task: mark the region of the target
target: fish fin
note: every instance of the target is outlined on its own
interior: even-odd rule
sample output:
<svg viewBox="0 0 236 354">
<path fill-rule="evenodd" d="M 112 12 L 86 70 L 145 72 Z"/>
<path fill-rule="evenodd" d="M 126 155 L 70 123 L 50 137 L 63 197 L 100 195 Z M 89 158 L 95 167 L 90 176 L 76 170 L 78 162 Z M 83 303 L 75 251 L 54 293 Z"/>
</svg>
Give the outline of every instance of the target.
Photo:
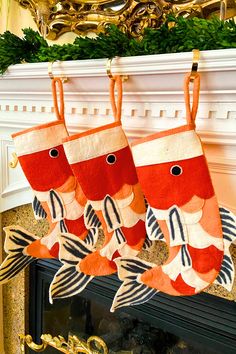
<svg viewBox="0 0 236 354">
<path fill-rule="evenodd" d="M 132 306 L 141 304 L 146 302 L 150 300 L 154 295 L 158 293 L 158 290 L 149 287 L 144 284 L 140 282 L 140 275 L 153 267 L 153 264 L 144 261 L 136 257 L 128 258 L 119 258 L 115 259 L 118 269 L 118 276 L 123 282 L 117 292 L 114 298 L 110 312 L 113 312 L 117 309 L 126 306 Z"/>
<path fill-rule="evenodd" d="M 101 227 L 101 223 L 98 217 L 95 212 L 95 211 L 90 203 L 88 202 L 85 207 L 84 212 L 84 217 L 85 227 L 88 229 L 94 228 L 98 228 Z"/>
<path fill-rule="evenodd" d="M 103 210 L 102 210 L 105 221 L 106 219 L 107 228 L 108 232 L 111 232 L 123 226 L 122 220 L 120 215 L 119 210 L 114 199 L 108 195 L 107 194 L 103 202 Z"/>
<path fill-rule="evenodd" d="M 188 250 L 187 245 L 182 245 L 181 248 L 181 258 L 182 268 L 183 272 L 184 270 L 192 268 L 192 260 L 190 254 Z"/>
<path fill-rule="evenodd" d="M 220 271 L 214 283 L 215 284 L 223 286 L 226 290 L 231 291 L 234 282 L 235 274 L 235 269 L 234 264 L 232 260 L 229 248 L 231 244 L 236 242 L 236 216 L 229 210 L 224 207 L 220 207 L 219 210 L 221 219 L 223 235 L 224 249 L 224 255 Z"/>
<path fill-rule="evenodd" d="M 89 254 L 92 252 L 93 248 L 92 241 L 90 245 L 88 244 L 83 241 L 77 236 L 73 234 L 69 233 L 64 233 L 66 234 L 61 234 L 59 237 L 60 248 L 59 253 L 59 257 L 60 261 L 64 264 L 72 265 L 76 265 L 84 258 Z M 92 233 L 91 236 L 92 238 Z"/>
<path fill-rule="evenodd" d="M 176 281 L 176 280 L 180 273 L 184 274 L 185 272 L 189 272 L 189 271 L 192 267 L 192 260 L 188 250 L 187 245 L 182 245 L 179 249 L 179 250 L 175 257 L 169 262 L 162 265 L 162 270 L 171 280 Z"/>
<path fill-rule="evenodd" d="M 224 254 L 224 257 L 222 262 L 220 271 L 217 277 L 214 282 L 214 284 L 220 285 L 224 287 L 226 290 L 231 291 L 233 286 L 235 274 L 235 269 L 234 264 L 231 257 L 229 250 L 228 250 L 227 254 Z"/>
<path fill-rule="evenodd" d="M 51 214 L 52 220 L 52 222 L 56 222 L 61 220 L 65 218 L 66 216 L 66 211 L 64 206 L 63 201 L 61 197 L 58 192 L 54 190 L 50 190 L 49 195 L 49 206 Z"/>
<path fill-rule="evenodd" d="M 34 214 L 36 220 L 45 219 L 47 217 L 47 213 L 46 212 L 42 206 L 41 202 L 40 202 L 36 196 L 35 196 L 32 203 L 32 206 Z"/>
<path fill-rule="evenodd" d="M 183 219 L 182 221 L 181 213 L 180 209 L 175 206 L 174 207 L 170 209 L 169 215 L 168 226 L 170 234 L 170 247 L 187 244 L 188 242 L 188 238 L 186 225 L 185 225 Z"/>
<path fill-rule="evenodd" d="M 143 250 L 150 252 L 152 247 L 154 243 L 154 242 L 147 237 L 146 237 L 144 242 L 143 245 Z"/>
<path fill-rule="evenodd" d="M 59 253 L 59 258 L 63 265 L 58 271 L 55 275 L 49 289 L 49 299 L 51 304 L 54 298 L 63 298 L 72 296 L 77 294 L 81 292 L 91 280 L 92 280 L 93 276 L 87 275 L 80 271 L 79 266 L 80 261 L 84 258 L 91 253 L 93 247 L 92 245 L 93 241 L 91 239 L 91 244 L 87 244 L 84 241 L 80 240 L 78 236 L 68 233 L 59 235 L 60 248 Z M 93 238 L 93 233 L 95 230 L 91 228 L 90 233 L 91 238 Z"/>
<path fill-rule="evenodd" d="M 84 240 L 85 244 L 86 244 L 92 247 L 95 247 L 96 244 L 98 239 L 99 233 L 98 229 L 94 228 L 89 230 L 87 235 L 85 239 Z"/>
<path fill-rule="evenodd" d="M 6 232 L 6 237 L 4 245 L 5 252 L 9 254 L 3 262 L 0 267 L 0 284 L 3 284 L 7 282 L 12 278 L 16 276 L 22 270 L 28 266 L 35 258 L 31 256 L 27 255 L 27 251 L 26 248 L 33 242 L 39 239 L 38 237 L 30 233 L 19 226 L 9 226 L 4 228 L 5 234 Z"/>
<path fill-rule="evenodd" d="M 159 225 L 152 209 L 148 204 L 148 206 L 146 216 L 146 228 L 147 234 L 150 240 L 161 241 L 165 241 L 164 235 L 163 234 Z"/>
<path fill-rule="evenodd" d="M 53 299 L 70 297 L 78 294 L 84 290 L 87 285 L 93 278 L 93 276 L 87 275 L 81 272 L 75 264 L 69 264 L 67 263 L 62 266 L 57 272 L 54 277 L 50 285 L 49 292 L 49 301 L 52 305 Z"/>
<path fill-rule="evenodd" d="M 115 230 L 110 240 L 100 251 L 100 255 L 109 259 L 110 260 L 112 260 L 113 254 L 117 251 L 119 252 L 120 248 L 121 250 L 127 242 L 125 237 L 121 229 L 119 228 Z"/>
<path fill-rule="evenodd" d="M 221 219 L 223 236 L 224 244 L 225 247 L 229 248 L 232 243 L 236 243 L 236 216 L 229 210 L 224 207 L 220 207 L 219 210 Z"/>
<path fill-rule="evenodd" d="M 63 233 L 68 233 L 68 229 L 66 225 L 64 220 L 60 220 L 59 224 L 60 226 L 60 232 Z"/>
</svg>

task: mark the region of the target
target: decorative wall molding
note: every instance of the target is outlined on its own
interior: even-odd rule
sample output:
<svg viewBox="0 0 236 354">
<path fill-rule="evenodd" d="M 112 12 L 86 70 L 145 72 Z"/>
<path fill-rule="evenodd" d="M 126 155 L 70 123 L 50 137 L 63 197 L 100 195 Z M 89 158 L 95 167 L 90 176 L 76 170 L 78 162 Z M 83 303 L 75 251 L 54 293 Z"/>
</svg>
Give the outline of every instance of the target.
<svg viewBox="0 0 236 354">
<path fill-rule="evenodd" d="M 130 76 L 128 81 L 124 83 L 122 122 L 128 137 L 131 140 L 162 130 L 184 124 L 185 109 L 183 91 L 182 92 L 184 73 L 191 69 L 192 61 L 192 53 L 178 53 L 147 56 L 120 58 L 115 58 L 112 62 L 112 74 L 118 73 Z M 201 52 L 199 67 L 201 74 L 201 90 L 199 107 L 197 119 L 197 130 L 201 137 L 204 144 L 215 187 L 221 203 L 236 209 L 236 82 L 236 49 L 227 49 Z M 30 202 L 32 197 L 19 167 L 13 171 L 7 171 L 11 152 L 13 151 L 10 134 L 17 131 L 55 119 L 50 88 L 50 79 L 48 75 L 48 63 L 33 63 L 31 64 L 21 64 L 10 67 L 5 75 L 0 78 L 0 126 L 2 178 L 1 187 L 0 210 L 5 210 L 14 206 Z M 60 62 L 54 62 L 53 67 L 53 75 L 58 76 L 65 76 L 69 78 L 68 83 L 64 83 L 66 116 L 67 126 L 71 134 L 105 124 L 113 121 L 108 92 L 109 81 L 106 74 L 106 59 Z M 226 185 L 229 189 L 226 193 Z"/>
</svg>

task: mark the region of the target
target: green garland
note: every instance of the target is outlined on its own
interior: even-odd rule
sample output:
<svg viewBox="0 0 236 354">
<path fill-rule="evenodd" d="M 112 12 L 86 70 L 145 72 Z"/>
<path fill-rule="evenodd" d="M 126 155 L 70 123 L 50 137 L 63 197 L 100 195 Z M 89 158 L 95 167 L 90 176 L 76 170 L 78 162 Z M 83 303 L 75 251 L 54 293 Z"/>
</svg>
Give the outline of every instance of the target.
<svg viewBox="0 0 236 354">
<path fill-rule="evenodd" d="M 231 48 L 236 48 L 236 24 L 234 20 L 224 22 L 215 17 L 211 19 L 189 18 L 177 17 L 169 16 L 164 24 L 158 29 L 149 28 L 145 30 L 143 38 L 140 40 L 129 36 L 121 31 L 114 25 L 108 27 L 105 33 L 101 33 L 95 38 L 81 37 L 77 37 L 73 44 L 55 45 L 49 46 L 45 40 L 36 32 L 29 28 L 23 30 L 24 37 L 20 38 L 8 31 L 0 36 L 0 73 L 3 74 L 10 65 L 25 62 L 43 62 L 59 60 L 63 61 L 70 60 L 109 58 L 116 56 L 131 56 L 183 52 L 190 51 L 195 48 L 202 50 L 207 50 Z"/>
</svg>

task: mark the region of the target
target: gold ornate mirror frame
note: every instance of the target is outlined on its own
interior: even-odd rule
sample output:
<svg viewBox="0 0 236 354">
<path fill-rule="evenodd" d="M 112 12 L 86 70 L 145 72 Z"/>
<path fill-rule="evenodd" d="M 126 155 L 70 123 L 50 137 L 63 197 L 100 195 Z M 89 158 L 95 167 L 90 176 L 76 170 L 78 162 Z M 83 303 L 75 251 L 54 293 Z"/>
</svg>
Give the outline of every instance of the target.
<svg viewBox="0 0 236 354">
<path fill-rule="evenodd" d="M 162 23 L 166 15 L 170 12 L 187 17 L 194 16 L 208 18 L 214 14 L 220 15 L 222 19 L 236 16 L 236 0 L 137 0 L 17 0 L 22 7 L 29 9 L 35 21 L 40 32 L 45 38 L 54 40 L 66 32 L 74 32 L 80 35 L 85 35 L 90 32 L 99 33 L 109 24 L 115 24 L 123 31 L 128 33 L 137 38 L 142 35 L 144 28 L 149 27 L 153 27 L 158 28 Z"/>
</svg>

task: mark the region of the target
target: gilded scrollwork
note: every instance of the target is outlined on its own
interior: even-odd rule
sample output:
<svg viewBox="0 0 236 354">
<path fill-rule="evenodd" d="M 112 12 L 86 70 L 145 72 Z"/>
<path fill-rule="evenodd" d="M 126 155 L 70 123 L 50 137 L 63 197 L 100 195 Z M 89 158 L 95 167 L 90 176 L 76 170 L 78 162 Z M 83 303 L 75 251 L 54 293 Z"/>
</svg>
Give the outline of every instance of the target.
<svg viewBox="0 0 236 354">
<path fill-rule="evenodd" d="M 76 353 L 95 354 L 108 354 L 108 349 L 106 344 L 103 339 L 97 336 L 93 336 L 89 337 L 87 341 L 81 339 L 74 335 L 69 335 L 67 340 L 62 336 L 53 337 L 49 334 L 42 334 L 41 339 L 42 343 L 38 344 L 34 343 L 32 337 L 29 335 L 23 335 L 19 335 L 20 341 L 20 346 L 21 354 L 25 354 L 25 344 L 31 349 L 36 352 L 43 352 L 48 346 L 52 347 L 60 352 L 65 353 L 78 354 Z"/>
<path fill-rule="evenodd" d="M 208 18 L 213 14 L 219 15 L 222 7 L 222 3 L 227 4 L 227 8 L 225 16 L 227 18 L 236 16 L 236 0 L 138 0 L 17 0 L 24 8 L 28 8 L 35 20 L 40 32 L 45 38 L 52 39 L 56 39 L 63 33 L 72 31 L 80 35 L 84 35 L 90 32 L 100 33 L 109 24 L 115 24 L 122 30 L 136 37 L 141 36 L 145 27 L 152 27 L 157 28 L 162 24 L 165 17 L 170 12 L 187 17 L 194 16 Z"/>
</svg>

